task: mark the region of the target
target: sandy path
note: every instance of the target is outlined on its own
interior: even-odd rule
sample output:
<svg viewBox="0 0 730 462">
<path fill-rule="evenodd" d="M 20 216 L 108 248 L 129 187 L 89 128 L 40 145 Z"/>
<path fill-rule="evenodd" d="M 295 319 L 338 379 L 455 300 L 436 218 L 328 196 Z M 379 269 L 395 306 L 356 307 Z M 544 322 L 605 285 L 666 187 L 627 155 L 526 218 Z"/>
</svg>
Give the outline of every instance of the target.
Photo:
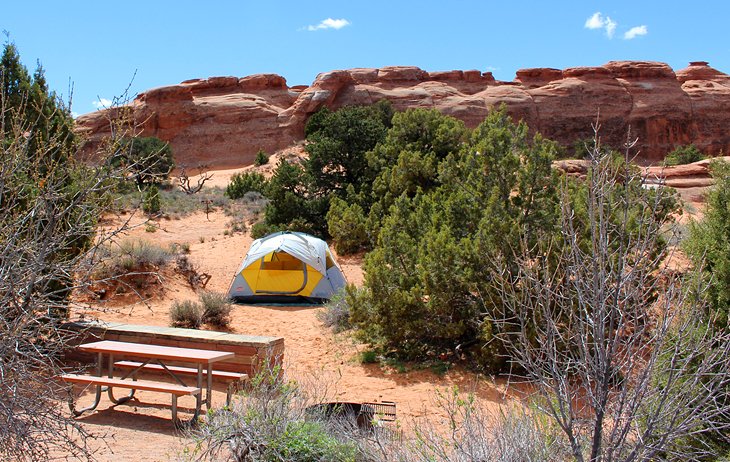
<svg viewBox="0 0 730 462">
<path fill-rule="evenodd" d="M 452 370 L 440 378 L 429 370 L 420 370 L 403 373 L 385 371 L 376 365 L 362 365 L 357 360 L 357 353 L 364 346 L 358 345 L 347 336 L 334 336 L 317 320 L 316 313 L 323 308 L 301 307 L 266 307 L 241 305 L 234 308 L 231 327 L 234 333 L 285 337 L 285 362 L 290 375 L 305 380 L 313 375 L 325 381 L 332 390 L 329 396 L 352 401 L 391 400 L 397 402 L 399 417 L 405 421 L 428 414 L 432 417 L 440 417 L 433 405 L 434 389 L 457 385 L 463 389 L 475 389 L 484 400 L 497 403 L 502 401 L 501 388 L 486 381 L 478 381 L 474 374 Z M 99 460 L 132 461 L 170 461 L 186 442 L 171 428 L 168 397 L 160 394 L 139 392 L 139 399 L 145 405 L 112 407 L 104 397 L 97 411 L 81 419 L 87 431 L 107 436 L 91 443 L 98 451 Z M 225 292 L 252 239 L 246 234 L 224 235 L 225 225 L 230 219 L 221 212 L 215 212 L 207 220 L 203 212 L 181 220 L 161 220 L 157 232 L 149 233 L 140 226 L 129 234 L 133 237 L 155 241 L 162 244 L 190 243 L 190 259 L 200 270 L 212 276 L 207 289 Z M 168 312 L 173 300 L 198 298 L 193 291 L 182 283 L 172 283 L 163 297 L 144 304 L 139 302 L 110 311 L 94 310 L 94 314 L 109 321 L 165 326 L 169 324 Z M 361 285 L 363 278 L 359 258 L 351 257 L 339 260 L 349 282 Z M 218 392 L 214 397 L 216 403 L 222 404 L 224 396 Z M 160 406 L 151 408 L 150 402 Z"/>
</svg>

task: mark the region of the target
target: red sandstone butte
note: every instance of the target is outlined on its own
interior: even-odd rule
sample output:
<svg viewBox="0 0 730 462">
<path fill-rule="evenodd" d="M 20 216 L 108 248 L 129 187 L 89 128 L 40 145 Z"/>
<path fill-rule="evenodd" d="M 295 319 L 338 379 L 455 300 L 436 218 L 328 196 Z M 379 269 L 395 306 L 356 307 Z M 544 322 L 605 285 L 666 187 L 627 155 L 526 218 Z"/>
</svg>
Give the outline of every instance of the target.
<svg viewBox="0 0 730 462">
<path fill-rule="evenodd" d="M 632 137 L 638 138 L 639 159 L 645 162 L 657 162 L 676 146 L 693 143 L 706 154 L 730 153 L 730 76 L 710 67 L 706 62 L 693 62 L 686 68 L 675 73 L 667 64 L 647 61 L 614 61 L 601 66 L 562 69 L 543 68 L 519 70 L 513 82 L 496 81 L 491 73 L 477 70 L 430 72 L 411 66 L 338 70 L 319 74 L 312 85 L 288 87 L 284 78 L 273 74 L 188 80 L 176 85 L 152 89 L 138 95 L 129 105 L 145 136 L 156 136 L 171 143 L 178 164 L 191 165 L 205 164 L 212 168 L 235 167 L 251 164 L 259 148 L 271 153 L 303 139 L 304 126 L 309 116 L 323 106 L 334 109 L 347 105 L 371 104 L 382 99 L 389 99 L 396 110 L 420 107 L 433 108 L 462 120 L 471 127 L 478 125 L 493 107 L 504 104 L 512 118 L 524 120 L 530 128 L 568 147 L 592 136 L 591 123 L 600 115 L 602 142 L 608 146 L 621 146 L 630 127 Z M 95 145 L 109 130 L 108 117 L 114 113 L 113 109 L 79 116 L 78 126 L 89 138 L 88 150 L 93 151 Z"/>
</svg>

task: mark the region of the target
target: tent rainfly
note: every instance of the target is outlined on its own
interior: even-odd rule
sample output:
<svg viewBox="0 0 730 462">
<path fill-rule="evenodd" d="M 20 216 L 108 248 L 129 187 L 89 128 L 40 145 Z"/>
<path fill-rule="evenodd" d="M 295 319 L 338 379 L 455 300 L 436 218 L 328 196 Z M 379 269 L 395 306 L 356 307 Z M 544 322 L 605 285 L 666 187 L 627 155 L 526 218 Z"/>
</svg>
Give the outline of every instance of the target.
<svg viewBox="0 0 730 462">
<path fill-rule="evenodd" d="M 228 292 L 229 298 L 237 302 L 252 303 L 325 303 L 339 289 L 345 286 L 346 282 L 343 273 L 335 261 L 325 241 L 301 232 L 289 232 L 285 231 L 268 235 L 253 242 L 231 284 Z"/>
</svg>

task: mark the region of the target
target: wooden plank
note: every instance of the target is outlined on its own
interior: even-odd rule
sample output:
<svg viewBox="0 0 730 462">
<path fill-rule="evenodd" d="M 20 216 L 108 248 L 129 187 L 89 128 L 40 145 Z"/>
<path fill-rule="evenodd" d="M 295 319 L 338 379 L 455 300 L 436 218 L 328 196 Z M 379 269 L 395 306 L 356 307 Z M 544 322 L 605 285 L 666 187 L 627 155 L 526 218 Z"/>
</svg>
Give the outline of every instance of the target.
<svg viewBox="0 0 730 462">
<path fill-rule="evenodd" d="M 60 376 L 65 382 L 93 385 L 98 385 L 123 388 L 127 388 L 147 391 L 162 392 L 170 393 L 176 395 L 195 395 L 200 394 L 201 389 L 196 387 L 189 387 L 161 382 L 142 380 L 135 381 L 104 377 L 70 374 L 64 374 Z"/>
<path fill-rule="evenodd" d="M 104 340 L 91 343 L 83 344 L 78 347 L 80 351 L 120 355 L 131 355 L 146 358 L 157 358 L 161 360 L 172 360 L 188 362 L 202 363 L 206 364 L 234 358 L 236 354 L 228 352 L 164 346 Z"/>
<path fill-rule="evenodd" d="M 215 378 L 226 380 L 244 380 L 248 378 L 248 374 L 216 370 L 212 370 L 211 375 Z M 167 366 L 169 370 L 175 373 L 190 375 L 197 375 L 197 369 L 193 368 L 177 366 Z M 116 361 L 113 366 L 118 367 L 132 369 L 136 368 L 142 365 L 142 363 L 133 361 Z M 164 368 L 158 364 L 147 364 L 141 368 L 145 370 L 164 371 Z M 203 370 L 203 375 L 206 375 L 206 369 Z"/>
</svg>

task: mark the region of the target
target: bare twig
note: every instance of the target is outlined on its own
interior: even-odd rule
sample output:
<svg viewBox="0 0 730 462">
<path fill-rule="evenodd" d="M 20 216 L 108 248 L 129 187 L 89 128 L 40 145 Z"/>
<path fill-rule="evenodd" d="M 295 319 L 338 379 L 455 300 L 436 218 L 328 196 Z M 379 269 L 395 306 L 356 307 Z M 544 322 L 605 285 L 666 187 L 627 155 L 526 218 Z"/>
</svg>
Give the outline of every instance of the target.
<svg viewBox="0 0 730 462">
<path fill-rule="evenodd" d="M 210 180 L 213 176 L 213 174 L 208 172 L 206 166 L 199 166 L 197 170 L 200 172 L 198 177 L 196 186 L 191 186 L 189 177 L 185 166 L 181 166 L 181 170 L 177 177 L 179 187 L 187 194 L 191 195 L 200 191 L 203 187 L 206 181 Z"/>
</svg>

